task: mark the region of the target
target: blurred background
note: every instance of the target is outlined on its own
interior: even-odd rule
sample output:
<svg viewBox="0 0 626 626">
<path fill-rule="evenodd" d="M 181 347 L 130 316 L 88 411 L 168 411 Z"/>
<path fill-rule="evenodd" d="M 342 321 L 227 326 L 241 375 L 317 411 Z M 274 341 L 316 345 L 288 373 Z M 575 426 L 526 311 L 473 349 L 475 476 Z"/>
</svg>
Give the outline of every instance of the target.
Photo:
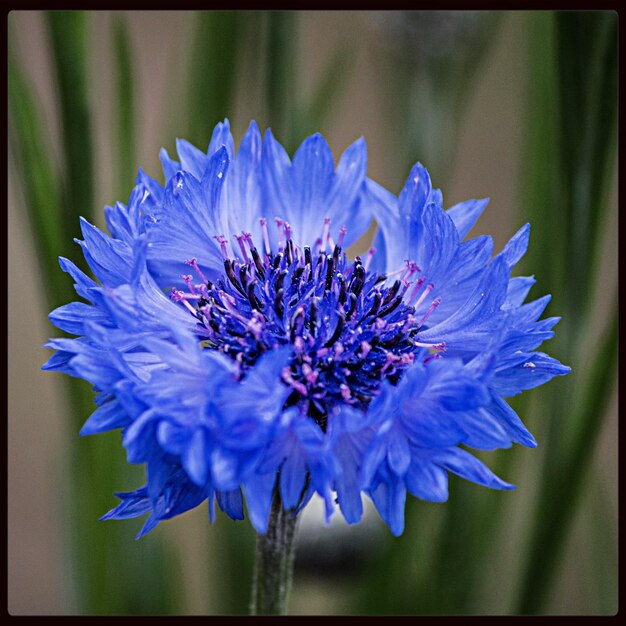
<svg viewBox="0 0 626 626">
<path fill-rule="evenodd" d="M 493 234 L 497 251 L 524 222 L 532 223 L 530 250 L 516 272 L 538 278 L 530 296 L 554 295 L 546 314 L 564 316 L 545 350 L 572 367 L 572 374 L 510 400 L 540 444 L 536 450 L 521 448 L 479 454 L 495 472 L 519 487 L 512 493 L 494 492 L 450 477 L 450 501 L 444 505 L 408 500 L 405 535 L 395 540 L 374 513 L 352 528 L 336 520 L 326 529 L 314 504 L 302 519 L 290 613 L 313 614 L 614 614 L 617 610 L 617 131 L 617 14 L 610 12 L 341 12 L 14 12 L 9 13 L 8 417 L 8 607 L 11 614 L 246 614 L 249 602 L 254 536 L 248 522 L 236 523 L 222 516 L 210 527 L 204 506 L 163 524 L 140 541 L 133 540 L 143 521 L 97 522 L 117 502 L 112 492 L 132 490 L 143 484 L 142 468 L 127 465 L 118 432 L 80 439 L 78 430 L 91 411 L 89 384 L 39 370 L 49 353 L 40 346 L 59 332 L 46 321 L 49 310 L 74 299 L 71 281 L 55 261 L 60 254 L 82 264 L 77 244 L 79 214 L 103 226 L 103 206 L 127 200 L 139 165 L 161 180 L 158 151 L 164 145 L 172 155 L 179 136 L 205 149 L 215 123 L 228 116 L 237 143 L 252 119 L 273 132 L 291 154 L 305 136 L 321 130 L 336 156 L 361 135 L 368 142 L 368 175 L 397 194 L 417 159 L 428 168 L 448 207 L 464 199 L 489 196 L 492 201 L 470 235 Z"/>
</svg>

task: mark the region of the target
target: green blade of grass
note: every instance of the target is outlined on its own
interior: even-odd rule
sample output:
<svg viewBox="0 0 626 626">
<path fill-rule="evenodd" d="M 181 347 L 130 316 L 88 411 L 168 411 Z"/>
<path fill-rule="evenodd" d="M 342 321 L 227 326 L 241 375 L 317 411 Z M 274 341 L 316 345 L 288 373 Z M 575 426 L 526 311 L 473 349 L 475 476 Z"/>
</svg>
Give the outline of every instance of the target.
<svg viewBox="0 0 626 626">
<path fill-rule="evenodd" d="M 309 101 L 304 103 L 300 103 L 294 108 L 293 131 L 293 136 L 296 143 L 300 142 L 308 135 L 320 130 L 328 120 L 349 84 L 350 75 L 354 67 L 355 55 L 352 49 L 343 48 L 337 50 L 326 66 L 317 84 Z"/>
<path fill-rule="evenodd" d="M 57 176 L 49 149 L 49 143 L 44 135 L 40 117 L 31 91 L 14 57 L 9 53 L 8 66 L 9 134 L 11 153 L 23 193 L 32 235 L 35 242 L 35 249 L 44 280 L 43 285 L 45 289 L 48 302 L 55 307 L 67 302 L 71 294 L 71 288 L 60 271 L 56 260 L 59 254 L 67 253 L 68 240 L 63 234 L 62 225 L 59 218 L 60 194 Z"/>
<path fill-rule="evenodd" d="M 63 532 L 69 555 L 65 574 L 75 585 L 75 610 L 85 613 L 166 613 L 172 610 L 173 600 L 167 577 L 172 559 L 157 545 L 147 550 L 139 550 L 131 532 L 122 525 L 99 523 L 98 519 L 112 503 L 111 493 L 123 486 L 133 487 L 128 482 L 130 473 L 120 454 L 118 438 L 88 443 L 77 437 L 79 426 L 94 409 L 93 393 L 84 381 L 62 376 L 60 380 L 69 400 L 70 441 L 65 451 L 64 484 L 58 489 L 63 498 Z M 77 76 L 84 72 L 84 17 L 69 16 L 66 23 L 64 14 L 49 15 L 51 33 L 54 32 L 57 61 L 64 66 L 56 69 L 63 75 L 64 86 L 60 88 L 66 162 L 65 196 L 58 181 L 63 171 L 55 171 L 49 144 L 43 134 L 39 111 L 30 88 L 14 58 L 9 58 L 9 101 L 11 120 L 10 138 L 12 155 L 27 207 L 49 309 L 76 299 L 71 280 L 58 268 L 58 255 L 74 257 L 77 249 L 67 228 L 78 229 L 76 214 L 90 211 L 90 202 L 83 200 L 92 194 L 91 166 L 91 142 L 80 135 L 89 124 L 79 113 L 74 121 L 73 112 L 83 110 L 87 100 L 86 85 L 74 92 L 71 85 L 74 65 L 78 64 Z M 71 183 L 71 171 L 80 179 L 74 187 Z M 68 41 L 63 40 L 67 29 Z"/>
<path fill-rule="evenodd" d="M 293 154 L 296 144 L 296 139 L 294 135 L 293 115 L 296 67 L 297 13 L 290 11 L 270 11 L 265 13 L 267 28 L 267 42 L 265 54 L 265 94 L 268 118 L 272 127 L 278 136 L 286 137 L 283 143 L 289 154 Z"/>
<path fill-rule="evenodd" d="M 242 14 L 234 11 L 205 11 L 194 14 L 195 25 L 188 83 L 188 112 L 189 124 L 188 137 L 191 142 L 200 146 L 207 146 L 215 124 L 221 119 L 231 116 L 237 77 L 237 63 L 242 42 L 241 35 L 241 26 Z"/>
<path fill-rule="evenodd" d="M 614 158 L 615 124 L 617 109 L 617 15 L 612 12 L 571 12 L 557 12 L 555 19 L 557 49 L 560 127 L 559 143 L 560 149 L 559 161 L 563 174 L 563 197 L 565 205 L 569 210 L 566 238 L 568 270 L 566 274 L 568 305 L 571 325 L 579 327 L 588 311 L 588 306 L 581 307 L 579 293 L 589 293 L 593 278 L 594 258 L 597 254 L 601 232 L 600 225 L 607 206 L 606 200 L 612 169 L 611 165 Z"/>
<path fill-rule="evenodd" d="M 593 483 L 588 490 L 594 505 L 587 513 L 588 536 L 590 537 L 589 546 L 591 569 L 589 578 L 590 586 L 589 593 L 590 613 L 606 615 L 616 615 L 618 608 L 618 552 L 617 548 L 618 542 L 614 511 L 608 491 L 610 487 L 605 482 L 605 478 L 595 475 Z"/>
<path fill-rule="evenodd" d="M 536 235 L 529 257 L 532 267 L 542 267 L 542 286 L 552 294 L 564 319 L 557 333 L 555 355 L 575 368 L 565 383 L 573 393 L 551 393 L 537 417 L 548 425 L 542 443 L 546 451 L 541 474 L 544 478 L 540 488 L 534 525 L 531 530 L 528 556 L 517 607 L 519 612 L 536 613 L 546 609 L 558 573 L 569 526 L 579 499 L 579 485 L 584 483 L 596 440 L 604 422 L 607 401 L 616 366 L 616 317 L 604 338 L 594 341 L 597 351 L 593 356 L 583 352 L 586 339 L 597 336 L 596 321 L 589 316 L 594 295 L 593 286 L 598 277 L 599 255 L 615 154 L 616 76 L 616 19 L 612 12 L 560 12 L 529 14 L 531 45 L 529 98 L 527 202 Z M 585 370 L 583 363 L 594 362 L 594 368 Z M 572 395 L 578 399 L 578 403 L 569 402 Z"/>
<path fill-rule="evenodd" d="M 618 350 L 618 307 L 615 301 L 610 324 L 594 356 L 589 376 L 581 382 L 572 414 L 568 421 L 579 427 L 571 450 L 557 471 L 545 477 L 540 496 L 530 543 L 530 550 L 522 582 L 518 612 L 534 614 L 541 611 L 549 599 L 567 535 L 583 490 L 589 467 L 607 408 L 611 399 L 611 393 L 615 380 Z"/>
<path fill-rule="evenodd" d="M 114 64 L 117 81 L 117 98 L 115 103 L 117 131 L 117 151 L 115 156 L 117 176 L 116 186 L 120 193 L 127 196 L 134 183 L 137 167 L 135 161 L 136 134 L 135 129 L 135 103 L 133 67 L 131 45 L 126 22 L 122 17 L 117 17 L 113 24 L 113 32 Z"/>
<path fill-rule="evenodd" d="M 63 221 L 67 235 L 78 234 L 78 217 L 82 215 L 89 218 L 93 212 L 94 183 L 93 150 L 88 89 L 89 61 L 88 46 L 88 13 L 79 11 L 52 11 L 46 13 L 47 25 L 51 44 L 55 81 L 58 88 L 58 98 L 61 123 L 65 168 L 63 180 Z"/>
</svg>

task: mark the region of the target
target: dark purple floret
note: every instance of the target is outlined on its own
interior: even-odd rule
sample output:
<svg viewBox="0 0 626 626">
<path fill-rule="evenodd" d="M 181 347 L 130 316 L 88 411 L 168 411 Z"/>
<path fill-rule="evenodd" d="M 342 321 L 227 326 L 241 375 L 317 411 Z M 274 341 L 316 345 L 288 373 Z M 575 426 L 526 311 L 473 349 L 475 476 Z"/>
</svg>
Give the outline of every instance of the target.
<svg viewBox="0 0 626 626">
<path fill-rule="evenodd" d="M 374 252 L 371 248 L 364 264 L 360 256 L 350 263 L 340 246 L 346 230 L 328 252 L 318 239 L 315 248 L 294 246 L 288 224 L 277 219 L 279 228 L 285 236 L 279 243 L 277 252 L 273 253 L 266 238 L 264 251 L 260 253 L 247 233 L 237 239 L 242 255 L 233 259 L 227 252 L 225 238 L 217 237 L 224 255 L 224 275 L 214 283 L 206 280 L 194 260 L 188 261 L 203 282 L 194 286 L 191 275 L 183 277 L 189 289 L 188 293 L 173 290 L 172 297 L 186 306 L 199 319 L 198 333 L 207 348 L 216 349 L 238 362 L 242 375 L 267 351 L 289 344 L 293 346 L 294 358 L 282 375 L 283 382 L 294 389 L 285 406 L 298 405 L 325 429 L 328 408 L 339 401 L 364 410 L 378 391 L 383 380 L 396 384 L 404 371 L 416 358 L 429 358 L 444 345 L 422 345 L 415 338 L 425 319 L 414 318 L 415 308 L 405 303 L 404 297 L 410 286 L 421 286 L 423 280 L 412 283 L 405 279 L 392 281 L 366 268 Z M 415 271 L 408 263 L 404 276 Z"/>
</svg>

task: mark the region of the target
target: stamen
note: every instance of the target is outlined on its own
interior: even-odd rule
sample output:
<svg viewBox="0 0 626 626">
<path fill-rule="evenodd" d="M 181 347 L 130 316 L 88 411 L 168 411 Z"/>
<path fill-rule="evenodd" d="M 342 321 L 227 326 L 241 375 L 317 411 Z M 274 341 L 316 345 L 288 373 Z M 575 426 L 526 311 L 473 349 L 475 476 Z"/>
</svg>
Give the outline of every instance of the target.
<svg viewBox="0 0 626 626">
<path fill-rule="evenodd" d="M 326 245 L 329 235 L 330 225 L 331 221 L 329 217 L 324 217 L 324 227 L 322 236 L 321 241 L 321 252 L 326 252 Z"/>
<path fill-rule="evenodd" d="M 191 312 L 194 317 L 196 317 L 197 313 L 195 309 L 191 306 L 187 300 L 186 294 L 175 289 L 172 289 L 170 296 L 172 300 L 176 302 L 180 302 Z"/>
<path fill-rule="evenodd" d="M 217 240 L 217 241 L 220 245 L 221 252 L 225 259 L 227 259 L 229 255 L 228 254 L 226 246 L 227 241 L 225 237 L 222 235 L 217 235 L 213 237 L 213 238 Z"/>
<path fill-rule="evenodd" d="M 278 217 L 275 217 L 275 220 L 277 227 L 279 235 L 278 250 L 283 252 L 285 242 L 283 226 L 283 220 Z"/>
<path fill-rule="evenodd" d="M 426 348 L 430 350 L 445 351 L 446 347 L 445 342 L 435 343 L 427 343 L 412 341 L 413 345 L 418 346 L 416 347 Z"/>
<path fill-rule="evenodd" d="M 429 317 L 441 302 L 441 298 L 437 297 L 432 303 L 426 313 L 420 321 L 418 325 L 419 328 L 421 328 Z"/>
<path fill-rule="evenodd" d="M 285 367 L 282 371 L 282 380 L 286 383 L 291 386 L 299 393 L 304 396 L 308 396 L 308 391 L 305 385 L 294 379 L 291 371 L 289 367 Z"/>
<path fill-rule="evenodd" d="M 258 253 L 258 252 L 255 246 L 251 247 L 251 252 L 253 259 L 254 264 L 261 277 L 263 281 L 265 278 L 265 269 Z"/>
<path fill-rule="evenodd" d="M 376 250 L 374 247 L 370 247 L 367 254 L 364 264 L 364 267 L 367 272 L 375 254 Z"/>
<path fill-rule="evenodd" d="M 338 317 L 336 326 L 334 331 L 331 337 L 327 341 L 324 345 L 325 347 L 329 347 L 335 343 L 340 337 L 346 322 L 346 318 L 341 310 L 338 313 Z"/>
<path fill-rule="evenodd" d="M 256 281 L 253 281 L 248 284 L 247 289 L 247 296 L 249 301 L 253 308 L 258 310 L 263 308 L 262 304 L 255 295 L 254 288 L 256 284 Z"/>
<path fill-rule="evenodd" d="M 283 257 L 282 251 L 281 253 L 280 251 L 274 258 L 272 266 L 274 270 L 277 270 L 281 264 Z"/>
<path fill-rule="evenodd" d="M 181 277 L 184 281 L 188 287 L 192 294 L 196 294 L 197 290 L 196 289 L 192 283 L 192 276 L 190 275 L 181 275 Z"/>
<path fill-rule="evenodd" d="M 325 293 L 329 292 L 332 286 L 332 282 L 334 269 L 333 257 L 327 255 L 326 259 L 327 265 L 326 270 Z"/>
<path fill-rule="evenodd" d="M 386 277 L 389 278 L 392 276 L 402 273 L 406 272 L 408 268 L 408 261 L 406 261 L 404 266 L 390 272 L 386 273 Z M 399 278 L 404 279 L 404 275 Z"/>
<path fill-rule="evenodd" d="M 412 275 L 417 272 L 421 272 L 421 270 L 417 264 L 409 260 L 405 260 L 406 265 L 405 272 L 403 273 L 401 278 L 405 280 L 409 280 Z M 421 278 L 420 286 L 424 282 L 425 278 Z"/>
<path fill-rule="evenodd" d="M 249 259 L 244 244 L 244 236 L 236 235 L 235 234 L 235 238 L 236 238 L 240 248 L 245 263 L 249 263 Z"/>
<path fill-rule="evenodd" d="M 440 353 L 434 353 L 425 358 L 423 362 L 425 364 L 433 360 L 438 359 L 442 357 L 442 354 Z"/>
<path fill-rule="evenodd" d="M 347 232 L 347 229 L 345 225 L 344 225 L 340 228 L 338 240 L 336 245 L 340 247 L 343 245 L 343 241 Z"/>
<path fill-rule="evenodd" d="M 201 281 L 206 284 L 208 281 L 200 269 L 197 263 L 196 258 L 192 258 L 192 259 L 185 261 L 185 264 L 192 266 L 192 267 L 197 274 Z"/>
<path fill-rule="evenodd" d="M 381 303 L 383 307 L 390 302 L 397 294 L 401 284 L 400 280 L 396 280 Z"/>
<path fill-rule="evenodd" d="M 421 295 L 417 302 L 413 305 L 416 311 L 420 308 L 419 307 L 434 287 L 433 283 L 429 283 Z M 415 288 L 413 294 L 412 292 L 411 297 L 407 300 L 411 301 L 416 294 Z M 418 283 L 420 282 L 418 279 Z M 417 284 L 416 287 L 417 289 Z"/>
<path fill-rule="evenodd" d="M 319 372 L 312 369 L 309 365 L 305 363 L 302 367 L 302 371 L 306 379 L 311 385 L 315 384 L 319 376 Z"/>
<path fill-rule="evenodd" d="M 340 387 L 341 394 L 344 401 L 349 402 L 351 399 L 351 392 L 349 388 L 346 384 L 342 383 Z"/>
<path fill-rule="evenodd" d="M 271 253 L 271 251 L 269 239 L 269 235 L 267 227 L 267 219 L 263 217 L 259 219 L 262 230 L 265 252 L 268 257 Z"/>
<path fill-rule="evenodd" d="M 238 281 L 234 271 L 234 263 L 228 259 L 224 259 L 224 264 L 226 275 L 232 284 L 241 294 L 245 296 L 246 294 L 239 281 Z M 242 281 L 243 285 L 243 279 Z"/>
<path fill-rule="evenodd" d="M 400 358 L 396 356 L 392 353 L 387 351 L 386 356 L 386 361 L 382 368 L 381 369 L 382 372 L 386 372 L 392 365 L 393 363 L 399 359 Z"/>
</svg>

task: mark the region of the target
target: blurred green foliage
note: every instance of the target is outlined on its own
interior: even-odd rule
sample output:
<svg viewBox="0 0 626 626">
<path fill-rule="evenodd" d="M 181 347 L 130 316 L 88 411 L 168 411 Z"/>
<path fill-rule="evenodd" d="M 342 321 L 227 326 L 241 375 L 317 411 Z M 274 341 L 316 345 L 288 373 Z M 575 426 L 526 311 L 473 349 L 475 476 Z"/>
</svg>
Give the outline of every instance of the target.
<svg viewBox="0 0 626 626">
<path fill-rule="evenodd" d="M 591 463 L 615 382 L 617 355 L 617 293 L 602 296 L 612 303 L 607 320 L 597 320 L 593 307 L 599 291 L 598 275 L 616 155 L 617 79 L 617 15 L 610 12 L 547 12 L 525 12 L 528 68 L 520 221 L 531 221 L 534 230 L 524 270 L 540 273 L 541 293 L 553 293 L 554 313 L 564 317 L 549 351 L 573 368 L 571 376 L 511 402 L 541 441 L 539 491 L 515 531 L 508 531 L 508 520 L 519 512 L 506 495 L 452 479 L 450 501 L 444 506 L 408 499 L 405 535 L 385 541 L 385 548 L 353 581 L 356 591 L 351 613 L 396 614 L 478 614 L 491 611 L 483 602 L 501 551 L 513 541 L 515 566 L 501 585 L 510 613 L 546 613 L 562 571 L 569 532 L 591 473 Z M 20 181 L 49 310 L 72 299 L 71 281 L 58 268 L 56 256 L 63 255 L 81 264 L 72 236 L 78 236 L 78 215 L 93 219 L 95 181 L 91 75 L 89 71 L 91 14 L 77 11 L 45 13 L 56 87 L 62 158 L 56 162 L 34 93 L 14 52 L 9 46 L 9 134 L 12 162 Z M 338 48 L 305 98 L 298 54 L 308 14 L 281 11 L 193 13 L 184 104 L 171 102 L 187 129 L 186 137 L 204 148 L 217 120 L 232 117 L 242 90 L 259 95 L 258 107 L 291 153 L 305 136 L 327 124 L 350 83 L 355 54 L 347 46 Z M 65 381 L 70 407 L 66 477 L 69 490 L 65 538 L 73 572 L 75 612 L 98 614 L 165 614 L 183 611 L 175 547 L 156 536 L 129 560 L 131 533 L 125 524 L 95 524 L 113 491 L 135 487 L 141 480 L 140 469 L 127 466 L 116 435 L 79 439 L 75 434 L 91 410 L 92 394 L 81 381 Z M 431 12 L 392 13 L 408 30 L 393 42 L 396 47 L 380 70 L 390 76 L 387 117 L 379 123 L 393 134 L 398 172 L 407 172 L 416 153 L 440 181 L 449 174 L 464 106 L 502 20 L 501 13 Z M 114 197 L 127 197 L 137 170 L 138 115 L 141 110 L 133 37 L 123 14 L 117 14 L 110 31 L 115 91 L 112 134 L 115 151 Z M 220 519 L 211 532 L 218 537 L 206 558 L 207 566 L 219 571 L 216 613 L 248 613 L 254 539 L 252 528 Z M 604 556 L 616 546 L 605 490 L 593 490 L 598 513 L 588 521 L 598 551 L 591 555 L 594 589 L 591 611 L 608 614 L 615 609 L 616 561 Z M 484 455 L 490 467 L 504 475 L 520 465 L 524 449 Z M 455 46 L 436 45 L 451 38 Z M 441 23 L 449 30 L 436 34 Z"/>
</svg>

